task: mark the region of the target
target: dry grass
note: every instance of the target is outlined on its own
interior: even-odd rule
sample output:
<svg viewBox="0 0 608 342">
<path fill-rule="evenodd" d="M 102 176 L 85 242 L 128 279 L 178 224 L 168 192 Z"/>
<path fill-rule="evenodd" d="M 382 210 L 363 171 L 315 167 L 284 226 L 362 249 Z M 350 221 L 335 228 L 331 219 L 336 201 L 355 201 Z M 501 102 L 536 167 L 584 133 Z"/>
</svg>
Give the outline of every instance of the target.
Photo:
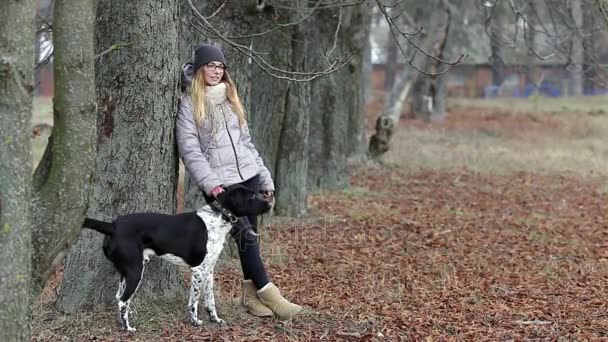
<svg viewBox="0 0 608 342">
<path fill-rule="evenodd" d="M 32 119 L 32 127 L 41 124 L 53 125 L 53 111 L 52 98 L 46 97 L 34 97 L 34 103 Z M 32 167 L 35 168 L 35 167 L 41 159 L 47 144 L 48 139 L 50 135 L 50 130 L 44 130 L 37 136 L 32 136 L 31 140 L 32 150 Z"/>
<path fill-rule="evenodd" d="M 559 99 L 523 100 L 519 99 L 475 100 L 454 99 L 450 101 L 450 113 L 445 123 L 428 125 L 412 120 L 406 120 L 394 138 L 394 145 L 385 158 L 387 162 L 415 169 L 425 169 L 448 170 L 456 168 L 465 168 L 488 174 L 500 174 L 522 171 L 545 173 L 574 173 L 583 177 L 608 176 L 608 145 L 605 140 L 608 135 L 608 102 L 605 97 L 587 98 L 576 99 Z"/>
</svg>

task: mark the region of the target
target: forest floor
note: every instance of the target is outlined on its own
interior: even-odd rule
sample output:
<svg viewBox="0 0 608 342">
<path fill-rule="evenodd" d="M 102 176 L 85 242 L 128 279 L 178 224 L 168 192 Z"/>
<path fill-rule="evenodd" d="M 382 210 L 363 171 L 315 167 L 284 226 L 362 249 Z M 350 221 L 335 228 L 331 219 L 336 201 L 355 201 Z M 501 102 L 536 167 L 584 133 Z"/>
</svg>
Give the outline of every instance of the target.
<svg viewBox="0 0 608 342">
<path fill-rule="evenodd" d="M 309 197 L 310 214 L 303 219 L 273 218 L 262 227 L 262 250 L 272 279 L 289 299 L 306 307 L 303 313 L 292 321 L 253 318 L 240 308 L 240 271 L 237 259 L 225 259 L 215 284 L 219 315 L 229 323 L 222 327 L 208 322 L 196 329 L 185 321 L 185 303 L 138 303 L 132 322 L 139 330 L 134 334 L 120 332 L 116 308 L 78 315 L 62 315 L 52 307 L 63 272 L 59 267 L 34 310 L 33 341 L 433 341 L 608 340 L 608 178 L 608 110 L 605 99 L 464 101 L 454 98 L 445 124 L 430 124 L 404 118 L 383 166 L 370 165 L 351 168 L 351 187 L 341 191 L 319 191 Z M 381 100 L 370 105 L 370 119 L 378 110 Z"/>
</svg>

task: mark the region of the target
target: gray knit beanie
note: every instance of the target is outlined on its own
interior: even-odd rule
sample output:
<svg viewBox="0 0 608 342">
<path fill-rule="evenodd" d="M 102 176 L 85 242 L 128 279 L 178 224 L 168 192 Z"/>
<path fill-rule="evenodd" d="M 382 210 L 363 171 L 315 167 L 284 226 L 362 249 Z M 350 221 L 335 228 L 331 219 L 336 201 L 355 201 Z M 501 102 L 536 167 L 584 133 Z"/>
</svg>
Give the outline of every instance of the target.
<svg viewBox="0 0 608 342">
<path fill-rule="evenodd" d="M 221 50 L 217 47 L 213 45 L 207 44 L 201 44 L 196 47 L 194 59 L 194 72 L 198 71 L 200 67 L 213 61 L 217 61 L 221 62 L 226 65 L 225 57 Z"/>
</svg>

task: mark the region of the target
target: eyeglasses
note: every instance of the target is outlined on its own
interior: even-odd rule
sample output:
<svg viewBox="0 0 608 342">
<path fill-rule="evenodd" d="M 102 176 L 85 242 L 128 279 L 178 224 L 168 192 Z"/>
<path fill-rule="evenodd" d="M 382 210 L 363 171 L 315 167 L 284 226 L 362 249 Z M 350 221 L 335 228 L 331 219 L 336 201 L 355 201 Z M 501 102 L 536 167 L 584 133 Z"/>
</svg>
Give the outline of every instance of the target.
<svg viewBox="0 0 608 342">
<path fill-rule="evenodd" d="M 221 70 L 219 71 L 224 71 L 226 67 L 224 66 L 226 65 L 221 64 L 217 65 L 219 64 L 208 63 L 210 64 L 206 64 L 206 66 L 209 71 L 213 71 L 217 69 Z"/>
</svg>

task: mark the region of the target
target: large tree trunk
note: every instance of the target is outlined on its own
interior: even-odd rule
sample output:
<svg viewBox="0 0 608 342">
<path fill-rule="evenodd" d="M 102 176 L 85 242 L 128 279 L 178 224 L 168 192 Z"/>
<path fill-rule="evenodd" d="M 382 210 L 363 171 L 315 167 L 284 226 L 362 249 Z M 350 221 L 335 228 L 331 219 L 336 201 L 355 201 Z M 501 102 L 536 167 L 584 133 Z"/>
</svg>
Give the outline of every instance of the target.
<svg viewBox="0 0 608 342">
<path fill-rule="evenodd" d="M 571 51 L 570 55 L 571 63 L 569 67 L 570 79 L 570 95 L 579 96 L 583 94 L 583 68 L 582 68 L 584 56 L 583 38 L 580 33 L 583 25 L 583 13 L 581 4 L 581 0 L 570 0 L 570 9 L 574 26 L 571 45 Z"/>
<path fill-rule="evenodd" d="M 175 1 L 136 0 L 126 2 L 119 0 L 98 0 L 96 40 L 98 51 L 102 51 L 114 44 L 125 43 L 130 45 L 98 58 L 96 71 L 97 99 L 99 104 L 97 162 L 88 216 L 109 221 L 123 214 L 146 211 L 174 213 L 177 164 L 174 136 L 174 119 L 178 98 L 178 72 L 179 68 L 177 6 Z M 98 305 L 114 304 L 118 277 L 101 253 L 102 235 L 87 230 L 71 250 L 68 256 L 58 306 L 60 310 L 67 312 L 93 308 Z M 155 258 L 147 267 L 139 293 L 151 299 L 170 299 L 185 293 L 176 268 Z"/>
<path fill-rule="evenodd" d="M 0 103 L 0 257 L 2 263 L 0 270 L 0 341 L 29 341 L 30 331 L 28 320 L 31 238 L 30 232 L 31 226 L 30 202 L 31 198 L 31 174 L 30 123 L 32 112 L 34 81 L 34 33 L 35 2 L 31 0 L 5 0 L 0 3 L 0 31 L 3 35 L 0 39 Z"/>
<path fill-rule="evenodd" d="M 94 77 L 93 8 L 92 1 L 74 0 L 56 0 L 54 7 L 54 80 L 55 86 L 53 132 L 42 159 L 35 172 L 33 182 L 34 190 L 32 202 L 33 222 L 32 232 L 33 240 L 33 290 L 35 295 L 39 294 L 51 273 L 55 263 L 62 260 L 69 246 L 78 237 L 87 210 L 91 179 L 94 169 L 95 139 L 96 135 L 94 114 L 96 110 Z"/>
<path fill-rule="evenodd" d="M 363 104 L 364 89 L 362 71 L 362 59 L 360 53 L 350 64 L 335 73 L 313 80 L 311 84 L 311 95 L 314 100 L 311 104 L 311 112 L 309 132 L 309 156 L 308 183 L 309 189 L 338 189 L 348 186 L 349 180 L 346 168 L 347 157 L 352 154 L 360 153 L 361 149 L 357 144 L 361 143 L 361 139 L 364 116 Z M 369 24 L 369 13 L 364 5 L 358 6 L 320 10 L 314 19 L 318 24 L 314 26 L 315 48 L 322 50 L 312 54 L 318 56 L 324 55 L 325 50 L 334 46 L 334 34 L 338 24 L 340 29 L 332 56 L 344 56 L 350 53 L 363 50 L 368 38 L 366 23 Z"/>
<path fill-rule="evenodd" d="M 249 74 L 250 68 L 246 56 L 238 52 L 232 47 L 213 37 L 209 37 L 191 22 L 198 22 L 191 10 L 187 0 L 180 0 L 180 34 L 179 38 L 180 52 L 180 58 L 183 62 L 192 61 L 194 53 L 194 48 L 201 43 L 212 43 L 221 46 L 229 66 L 229 74 L 236 84 L 241 98 L 247 110 L 249 102 Z M 210 19 L 211 24 L 226 36 L 241 36 L 251 33 L 252 13 L 248 11 L 243 3 L 232 2 L 224 5 L 223 9 Z M 187 173 L 184 177 L 185 195 L 185 211 L 196 210 L 206 203 L 204 199 L 202 190 L 193 183 Z M 199 12 L 206 16 L 210 16 L 225 2 L 222 0 L 206 1 L 200 0 L 193 0 L 193 3 Z M 249 45 L 250 40 L 248 38 L 238 40 L 238 44 Z M 256 136 L 251 137 L 255 142 Z"/>
<path fill-rule="evenodd" d="M 256 144 L 260 153 L 274 178 L 276 189 L 276 200 L 275 211 L 281 214 L 298 217 L 306 212 L 308 156 L 308 131 L 311 100 L 309 83 L 279 80 L 268 75 L 256 66 L 252 72 L 253 84 L 250 103 L 251 113 L 250 125 L 253 136 L 257 137 Z M 273 65 L 278 68 L 302 72 L 308 65 L 306 56 L 309 46 L 306 31 L 309 25 L 300 25 L 296 27 L 291 27 L 264 37 L 256 37 L 253 42 L 254 50 L 268 54 L 263 56 Z M 288 22 L 296 20 L 296 14 L 287 10 L 279 10 L 279 17 Z M 307 3 L 303 0 L 295 4 L 296 7 L 304 7 Z"/>
</svg>

